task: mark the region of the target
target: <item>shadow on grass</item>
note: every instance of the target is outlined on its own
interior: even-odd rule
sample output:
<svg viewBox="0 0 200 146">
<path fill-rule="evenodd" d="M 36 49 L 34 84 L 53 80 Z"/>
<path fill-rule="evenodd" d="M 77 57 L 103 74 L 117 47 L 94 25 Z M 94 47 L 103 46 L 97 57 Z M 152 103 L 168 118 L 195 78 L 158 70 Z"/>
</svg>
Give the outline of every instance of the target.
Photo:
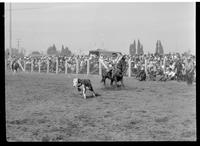
<svg viewBox="0 0 200 146">
<path fill-rule="evenodd" d="M 97 93 L 95 93 L 95 96 L 91 95 L 87 95 L 86 99 L 87 97 L 87 99 L 91 98 L 95 98 L 99 96 L 101 96 L 101 94 Z"/>
<path fill-rule="evenodd" d="M 104 91 L 125 91 L 123 90 L 127 91 L 125 90 L 130 91 L 137 90 L 138 88 L 139 87 L 134 87 L 130 88 L 132 87 L 118 85 L 117 87 L 115 86 L 109 86 L 107 85 L 100 88 L 100 89 Z"/>
<path fill-rule="evenodd" d="M 96 92 L 94 97 L 88 90 L 88 93 L 86 93 L 86 99 L 95 98 L 99 97 L 100 96 L 102 95 L 98 93 L 97 94 Z M 75 93 L 71 93 L 72 96 L 76 98 L 83 98 L 83 93 L 81 92 L 77 92 Z"/>
</svg>

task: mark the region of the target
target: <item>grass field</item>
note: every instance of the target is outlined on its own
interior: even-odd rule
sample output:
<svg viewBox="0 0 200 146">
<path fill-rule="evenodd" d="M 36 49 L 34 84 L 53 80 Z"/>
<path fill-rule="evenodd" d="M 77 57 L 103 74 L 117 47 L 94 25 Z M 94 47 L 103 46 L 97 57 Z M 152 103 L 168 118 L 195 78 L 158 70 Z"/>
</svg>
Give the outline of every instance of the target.
<svg viewBox="0 0 200 146">
<path fill-rule="evenodd" d="M 13 75 L 7 72 L 5 77 L 6 97 L 6 135 L 8 141 L 196 141 L 196 85 L 187 86 L 185 82 L 179 83 L 175 81 L 161 82 L 146 81 L 142 82 L 138 81 L 133 78 L 124 78 L 125 88 L 114 89 L 107 87 L 106 89 L 100 82 L 100 77 L 95 75 L 86 76 L 86 75 L 43 74 L 33 73 L 21 73 Z M 82 97 L 72 86 L 72 79 L 77 76 L 80 78 L 89 78 L 92 82 L 95 91 L 99 96 L 93 98 L 89 92 L 86 94 L 90 97 L 85 100 Z M 107 85 L 109 86 L 109 82 L 107 79 Z"/>
</svg>

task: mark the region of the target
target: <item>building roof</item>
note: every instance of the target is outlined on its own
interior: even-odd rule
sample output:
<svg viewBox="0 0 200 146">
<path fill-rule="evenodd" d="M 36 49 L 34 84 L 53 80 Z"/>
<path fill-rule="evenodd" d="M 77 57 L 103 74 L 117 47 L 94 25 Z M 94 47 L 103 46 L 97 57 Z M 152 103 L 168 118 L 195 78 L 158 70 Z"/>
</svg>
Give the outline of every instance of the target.
<svg viewBox="0 0 200 146">
<path fill-rule="evenodd" d="M 96 51 L 100 53 L 120 53 L 116 51 L 111 51 L 103 49 L 97 49 L 95 50 L 90 50 L 91 52 L 94 51 L 95 52 Z"/>
<path fill-rule="evenodd" d="M 45 55 L 42 54 L 29 54 L 29 56 L 36 57 L 40 57 Z"/>
</svg>

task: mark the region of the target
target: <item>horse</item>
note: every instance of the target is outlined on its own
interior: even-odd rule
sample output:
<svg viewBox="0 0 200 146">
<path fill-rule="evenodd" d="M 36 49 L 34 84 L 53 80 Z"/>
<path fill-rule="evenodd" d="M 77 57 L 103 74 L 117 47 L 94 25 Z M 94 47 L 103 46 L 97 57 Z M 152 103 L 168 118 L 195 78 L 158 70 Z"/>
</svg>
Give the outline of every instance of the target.
<svg viewBox="0 0 200 146">
<path fill-rule="evenodd" d="M 111 80 L 110 84 L 112 87 L 114 81 L 115 83 L 115 84 L 118 88 L 117 82 L 121 81 L 121 86 L 123 86 L 124 88 L 123 77 L 126 72 L 127 68 L 127 64 L 125 60 L 125 54 L 121 59 L 111 70 L 103 72 L 102 74 L 102 78 L 101 82 L 103 82 L 105 86 L 106 82 L 106 80 L 107 78 Z"/>
<path fill-rule="evenodd" d="M 18 60 L 14 60 L 11 65 L 11 69 L 13 72 L 13 73 L 17 72 L 20 67 L 18 62 L 16 61 Z"/>
<path fill-rule="evenodd" d="M 102 73 L 102 78 L 101 82 L 103 82 L 105 87 L 106 83 L 106 79 L 110 79 L 111 80 L 110 85 L 112 86 L 114 81 L 118 81 L 117 82 L 121 81 L 122 86 L 124 86 L 123 81 L 123 76 L 119 75 L 114 75 L 112 78 L 112 75 L 113 69 L 109 70 L 107 73 L 106 71 Z M 113 78 L 114 76 L 115 78 L 116 79 Z"/>
</svg>

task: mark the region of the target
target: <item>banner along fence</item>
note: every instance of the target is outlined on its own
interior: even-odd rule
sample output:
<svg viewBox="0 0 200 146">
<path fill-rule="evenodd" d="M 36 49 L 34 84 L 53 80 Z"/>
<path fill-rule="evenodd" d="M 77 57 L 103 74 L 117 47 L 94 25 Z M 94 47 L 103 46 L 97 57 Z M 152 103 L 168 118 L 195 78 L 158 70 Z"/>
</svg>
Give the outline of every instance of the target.
<svg viewBox="0 0 200 146">
<path fill-rule="evenodd" d="M 102 71 L 106 71 L 106 69 L 99 59 L 99 58 L 88 59 L 86 58 L 78 58 L 80 59 L 74 58 L 70 59 L 70 60 L 62 58 L 56 58 L 43 60 L 36 58 L 35 58 L 31 60 L 19 60 L 20 66 L 22 66 L 22 71 L 27 72 L 49 73 L 62 74 L 85 74 L 90 75 L 88 74 L 101 75 L 102 73 Z M 136 61 L 131 58 L 127 60 L 126 59 L 127 65 L 127 70 L 125 74 L 125 76 L 132 77 L 136 76 L 138 69 L 137 64 L 136 66 Z M 145 59 L 143 62 L 142 66 L 144 66 L 146 74 L 148 75 L 148 71 L 147 66 L 149 63 L 149 61 Z M 7 60 L 5 60 L 5 66 L 7 70 L 10 69 L 10 64 L 11 62 Z M 164 69 L 163 70 L 165 69 L 165 60 L 163 60 L 160 65 L 164 65 Z"/>
</svg>

